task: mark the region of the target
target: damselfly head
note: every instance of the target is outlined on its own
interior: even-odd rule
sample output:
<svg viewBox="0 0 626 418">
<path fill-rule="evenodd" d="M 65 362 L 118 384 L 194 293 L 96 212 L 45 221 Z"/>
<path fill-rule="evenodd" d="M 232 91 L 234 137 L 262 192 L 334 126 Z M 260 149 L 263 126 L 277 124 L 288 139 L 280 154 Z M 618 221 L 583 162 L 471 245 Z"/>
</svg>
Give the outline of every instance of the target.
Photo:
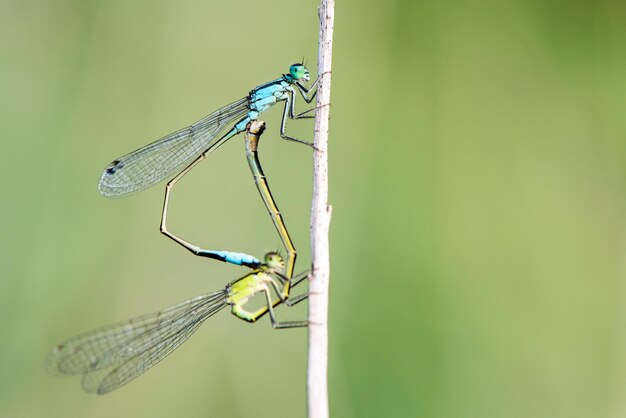
<svg viewBox="0 0 626 418">
<path fill-rule="evenodd" d="M 265 255 L 265 264 L 270 268 L 281 272 L 283 271 L 285 267 L 285 263 L 283 258 L 277 253 L 273 252 L 270 252 Z"/>
<path fill-rule="evenodd" d="M 290 66 L 289 72 L 293 79 L 297 81 L 301 80 L 305 81 L 309 81 L 310 79 L 310 74 L 308 70 L 305 66 L 305 65 L 300 63 L 296 63 Z"/>
</svg>

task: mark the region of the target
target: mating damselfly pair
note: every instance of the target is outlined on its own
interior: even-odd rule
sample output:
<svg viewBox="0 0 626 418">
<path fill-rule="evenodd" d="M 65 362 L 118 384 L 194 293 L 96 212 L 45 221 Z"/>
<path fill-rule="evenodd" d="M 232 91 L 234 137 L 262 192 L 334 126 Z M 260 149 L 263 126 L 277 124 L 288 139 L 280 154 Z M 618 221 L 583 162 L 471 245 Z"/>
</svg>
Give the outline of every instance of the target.
<svg viewBox="0 0 626 418">
<path fill-rule="evenodd" d="M 254 322 L 268 312 L 273 328 L 306 327 L 307 321 L 278 322 L 273 308 L 281 303 L 291 306 L 307 298 L 307 293 L 290 299 L 290 289 L 308 277 L 307 271 L 293 277 L 296 255 L 296 251 L 271 192 L 258 159 L 257 149 L 259 138 L 264 129 L 264 123 L 256 120 L 260 114 L 279 102 L 285 102 L 279 135 L 284 139 L 310 145 L 312 144 L 286 134 L 286 119 L 310 118 L 311 109 L 296 115 L 295 100 L 298 92 L 308 104 L 316 95 L 317 79 L 308 89 L 301 83 L 310 81 L 309 72 L 303 64 L 293 64 L 286 75 L 255 88 L 245 98 L 223 107 L 190 126 L 175 132 L 113 161 L 102 173 L 99 184 L 100 193 L 109 197 L 118 197 L 143 190 L 175 175 L 167 184 L 161 220 L 161 232 L 196 255 L 219 260 L 252 268 L 252 272 L 228 284 L 221 290 L 197 297 L 158 312 L 100 328 L 66 340 L 50 352 L 46 359 L 46 367 L 52 374 L 69 375 L 83 375 L 82 385 L 85 391 L 101 394 L 107 393 L 129 382 L 156 364 L 181 344 L 208 318 L 227 306 L 231 306 L 232 314 L 245 321 Z M 171 190 L 179 180 L 210 153 L 230 138 L 246 130 L 245 138 L 247 159 L 257 187 L 288 254 L 286 262 L 278 253 L 267 253 L 262 262 L 251 255 L 229 251 L 205 250 L 182 239 L 167 230 L 166 221 Z M 265 298 L 263 306 L 253 311 L 246 310 L 245 305 L 257 294 Z M 234 123 L 231 129 L 220 136 L 226 127 Z"/>
</svg>

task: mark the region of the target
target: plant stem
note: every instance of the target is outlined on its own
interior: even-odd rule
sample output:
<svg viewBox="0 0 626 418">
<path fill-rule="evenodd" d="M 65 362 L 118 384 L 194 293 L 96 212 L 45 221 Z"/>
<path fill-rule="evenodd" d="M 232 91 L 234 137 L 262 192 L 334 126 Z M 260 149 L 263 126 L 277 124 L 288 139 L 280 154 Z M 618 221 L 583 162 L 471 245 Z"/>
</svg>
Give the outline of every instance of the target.
<svg viewBox="0 0 626 418">
<path fill-rule="evenodd" d="M 318 74 L 320 78 L 317 96 L 317 110 L 315 119 L 313 193 L 311 215 L 311 239 L 312 271 L 309 287 L 308 367 L 307 378 L 308 418 L 328 418 L 329 414 L 327 381 L 328 359 L 328 296 L 330 269 L 329 244 L 329 228 L 332 208 L 328 203 L 328 140 L 330 101 L 332 46 L 334 19 L 334 0 L 321 0 L 319 11 L 320 26 L 318 60 Z"/>
</svg>

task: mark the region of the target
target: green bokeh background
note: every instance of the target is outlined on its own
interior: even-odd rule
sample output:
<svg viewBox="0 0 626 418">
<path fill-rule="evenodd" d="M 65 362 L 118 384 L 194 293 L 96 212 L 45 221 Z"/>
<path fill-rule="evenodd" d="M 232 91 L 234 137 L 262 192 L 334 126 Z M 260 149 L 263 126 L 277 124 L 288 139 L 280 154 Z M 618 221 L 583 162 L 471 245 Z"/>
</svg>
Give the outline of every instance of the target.
<svg viewBox="0 0 626 418">
<path fill-rule="evenodd" d="M 334 207 L 331 240 L 330 372 L 331 414 L 335 417 L 626 417 L 626 4 L 622 1 L 551 1 L 527 0 L 438 2 L 337 0 L 330 147 L 331 203 Z M 275 77 L 304 55 L 315 70 L 317 49 L 317 2 L 255 1 L 4 1 L 0 1 L 0 115 L 2 184 L 0 200 L 0 417 L 300 417 L 305 415 L 306 331 L 273 331 L 266 319 L 253 327 L 223 312 L 209 321 L 177 352 L 133 383 L 103 398 L 82 393 L 78 379 L 60 379 L 45 374 L 42 364 L 46 351 L 60 340 L 95 327 L 159 309 L 216 288 L 244 273 L 243 269 L 194 257 L 158 233 L 163 186 L 121 200 L 101 198 L 95 186 L 100 172 L 110 160 L 197 119 Z M 238 136 L 190 174 L 174 193 L 169 227 L 176 233 L 205 247 L 244 251 L 260 255 L 281 245 L 254 189 Z M 262 116 L 270 126 L 261 144 L 261 159 L 300 254 L 299 268 L 310 264 L 308 229 L 311 192 L 311 151 L 278 139 L 279 109 Z M 291 122 L 292 133 L 311 138 L 311 123 Z M 279 312 L 293 319 L 305 316 L 305 306 Z"/>
</svg>

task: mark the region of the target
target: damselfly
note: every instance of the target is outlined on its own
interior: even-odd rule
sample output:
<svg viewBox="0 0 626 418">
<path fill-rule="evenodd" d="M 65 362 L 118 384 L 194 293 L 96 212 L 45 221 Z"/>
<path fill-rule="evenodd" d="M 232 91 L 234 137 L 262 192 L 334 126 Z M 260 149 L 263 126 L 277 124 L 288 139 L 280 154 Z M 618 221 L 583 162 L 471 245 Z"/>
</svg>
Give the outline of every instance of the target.
<svg viewBox="0 0 626 418">
<path fill-rule="evenodd" d="M 303 64 L 297 63 L 290 66 L 289 72 L 274 80 L 256 87 L 244 98 L 223 107 L 190 126 L 172 133 L 156 141 L 111 162 L 105 169 L 100 177 L 99 188 L 102 195 L 109 197 L 119 197 L 145 189 L 178 173 L 168 185 L 163 214 L 165 218 L 169 190 L 173 185 L 211 152 L 235 135 L 241 132 L 263 112 L 279 102 L 285 102 L 280 129 L 280 134 L 283 139 L 311 145 L 312 144 L 286 134 L 286 119 L 313 118 L 308 113 L 315 109 L 310 109 L 299 114 L 295 114 L 295 100 L 298 92 L 308 104 L 313 100 L 317 92 L 316 88 L 319 78 L 308 89 L 301 83 L 310 81 L 310 73 Z M 277 213 L 277 208 L 265 181 L 264 191 L 259 187 L 258 174 L 263 172 L 257 159 L 255 147 L 253 159 L 247 158 L 267 209 L 271 213 Z M 241 258 L 240 254 L 220 251 L 214 251 L 216 258 L 239 265 L 247 265 L 259 261 L 250 256 Z M 286 276 L 291 277 L 295 260 L 295 250 L 286 245 L 289 254 Z M 283 243 L 290 241 L 283 223 L 280 227 L 272 216 Z M 233 123 L 233 127 L 221 136 L 222 131 Z"/>
<path fill-rule="evenodd" d="M 253 323 L 268 312 L 273 328 L 307 327 L 307 321 L 277 322 L 273 307 L 281 303 L 291 306 L 307 298 L 305 294 L 289 299 L 289 285 L 295 286 L 308 277 L 307 271 L 290 280 L 282 274 L 285 265 L 283 258 L 274 252 L 265 255 L 265 262 L 252 272 L 228 284 L 224 289 L 197 297 L 155 313 L 134 318 L 127 321 L 99 328 L 67 340 L 53 349 L 46 358 L 46 369 L 55 375 L 83 375 L 82 386 L 86 392 L 104 394 L 120 387 L 139 376 L 167 356 L 190 336 L 204 321 L 227 306 L 231 307 L 232 314 L 241 319 Z M 261 294 L 265 297 L 265 305 L 254 311 L 245 310 L 245 306 L 252 297 Z M 279 298 L 272 303 L 272 289 Z"/>
</svg>

